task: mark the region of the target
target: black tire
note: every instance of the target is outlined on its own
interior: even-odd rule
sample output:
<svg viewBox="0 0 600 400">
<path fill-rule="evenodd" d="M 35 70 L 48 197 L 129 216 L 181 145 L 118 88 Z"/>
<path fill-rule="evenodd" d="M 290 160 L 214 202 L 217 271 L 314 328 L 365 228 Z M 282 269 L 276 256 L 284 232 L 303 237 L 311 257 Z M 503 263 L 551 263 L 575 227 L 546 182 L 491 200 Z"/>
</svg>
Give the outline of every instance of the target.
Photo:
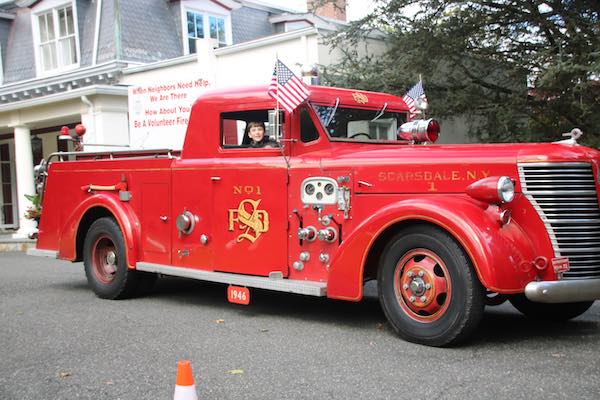
<svg viewBox="0 0 600 400">
<path fill-rule="evenodd" d="M 461 247 L 444 230 L 428 225 L 416 225 L 405 229 L 395 236 L 384 249 L 378 273 L 378 282 L 380 303 L 389 322 L 398 335 L 408 341 L 431 346 L 446 346 L 455 345 L 466 339 L 478 325 L 482 317 L 485 303 L 485 291 L 478 279 L 470 261 Z"/>
<path fill-rule="evenodd" d="M 97 220 L 91 226 L 85 237 L 83 254 L 85 271 L 89 286 L 98 297 L 108 299 L 121 299 L 133 296 L 140 282 L 140 276 L 138 272 L 127 267 L 124 238 L 119 226 L 114 219 L 106 217 Z"/>
<path fill-rule="evenodd" d="M 517 295 L 511 296 L 509 300 L 514 307 L 523 314 L 532 319 L 550 321 L 565 321 L 576 317 L 587 311 L 592 305 L 594 301 L 567 303 L 542 303 L 532 302 L 522 294 Z"/>
</svg>

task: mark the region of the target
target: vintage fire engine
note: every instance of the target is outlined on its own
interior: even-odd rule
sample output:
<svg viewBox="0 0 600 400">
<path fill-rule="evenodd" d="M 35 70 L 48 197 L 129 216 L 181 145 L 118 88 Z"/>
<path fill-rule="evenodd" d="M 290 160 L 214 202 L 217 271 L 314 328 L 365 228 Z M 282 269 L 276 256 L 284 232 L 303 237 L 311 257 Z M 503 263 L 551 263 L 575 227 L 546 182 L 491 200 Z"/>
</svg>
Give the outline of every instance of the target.
<svg viewBox="0 0 600 400">
<path fill-rule="evenodd" d="M 100 298 L 117 299 L 132 296 L 155 281 L 157 275 L 169 275 L 228 284 L 228 297 L 231 302 L 249 303 L 250 287 L 359 302 L 365 281 L 377 280 L 380 302 L 392 328 L 405 340 L 436 346 L 452 345 L 465 339 L 476 328 L 485 307 L 508 299 L 525 315 L 540 318 L 569 319 L 584 313 L 600 295 L 600 212 L 598 197 L 600 153 L 577 144 L 574 138 L 547 144 L 434 145 L 440 131 L 436 120 L 407 121 L 408 108 L 401 98 L 387 94 L 311 86 L 309 99 L 291 114 L 277 110 L 265 87 L 215 91 L 202 95 L 193 106 L 182 152 L 155 150 L 89 153 L 56 153 L 38 170 L 43 177 L 43 209 L 37 246 L 30 254 L 83 262 L 89 285 Z M 264 122 L 275 146 L 249 147 L 243 128 L 250 121 Z"/>
</svg>

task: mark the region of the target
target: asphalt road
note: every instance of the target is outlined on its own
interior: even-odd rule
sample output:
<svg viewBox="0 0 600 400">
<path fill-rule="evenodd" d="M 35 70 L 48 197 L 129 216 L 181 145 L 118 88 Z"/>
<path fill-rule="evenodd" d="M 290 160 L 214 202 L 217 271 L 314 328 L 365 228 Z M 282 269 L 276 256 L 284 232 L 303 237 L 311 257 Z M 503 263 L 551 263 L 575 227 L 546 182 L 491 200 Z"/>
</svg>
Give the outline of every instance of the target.
<svg viewBox="0 0 600 400">
<path fill-rule="evenodd" d="M 528 320 L 507 304 L 486 310 L 484 320 L 471 341 L 459 348 L 443 349 L 431 348 L 404 342 L 392 333 L 378 304 L 373 286 L 369 288 L 370 296 L 360 303 L 351 303 L 254 290 L 250 306 L 228 304 L 224 286 L 176 278 L 162 278 L 152 293 L 146 297 L 120 301 L 100 300 L 88 289 L 82 265 L 12 253 L 0 253 L 0 399 L 172 399 L 178 359 L 191 359 L 199 399 L 479 399 L 600 399 L 600 301 L 578 319 L 565 323 L 541 323 Z"/>
</svg>

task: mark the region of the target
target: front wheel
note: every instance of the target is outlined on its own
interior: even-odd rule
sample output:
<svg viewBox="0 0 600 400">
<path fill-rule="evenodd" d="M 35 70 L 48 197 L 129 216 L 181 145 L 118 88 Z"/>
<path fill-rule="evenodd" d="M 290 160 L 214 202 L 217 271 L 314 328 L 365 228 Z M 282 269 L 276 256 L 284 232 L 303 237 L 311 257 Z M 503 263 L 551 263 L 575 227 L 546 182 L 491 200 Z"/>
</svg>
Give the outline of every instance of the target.
<svg viewBox="0 0 600 400">
<path fill-rule="evenodd" d="M 435 227 L 423 225 L 417 225 L 405 229 L 393 238 L 384 250 L 378 274 L 379 294 L 381 304 L 384 312 L 391 325 L 400 337 L 412 342 L 434 346 L 443 346 L 454 345 L 467 338 L 478 324 L 482 317 L 485 303 L 485 292 L 476 275 L 471 263 L 461 247 L 444 231 Z"/>
<path fill-rule="evenodd" d="M 87 279 L 89 285 L 98 297 L 109 299 L 118 299 L 131 297 L 139 286 L 140 276 L 137 271 L 128 268 L 126 260 L 124 239 L 119 226 L 114 219 L 105 217 L 94 222 L 87 233 L 84 243 L 84 265 Z"/>
<path fill-rule="evenodd" d="M 510 296 L 510 303 L 520 312 L 530 318 L 539 320 L 554 321 L 565 321 L 576 317 L 587 311 L 592 305 L 594 301 L 567 303 L 542 303 L 532 302 L 522 294 Z"/>
</svg>

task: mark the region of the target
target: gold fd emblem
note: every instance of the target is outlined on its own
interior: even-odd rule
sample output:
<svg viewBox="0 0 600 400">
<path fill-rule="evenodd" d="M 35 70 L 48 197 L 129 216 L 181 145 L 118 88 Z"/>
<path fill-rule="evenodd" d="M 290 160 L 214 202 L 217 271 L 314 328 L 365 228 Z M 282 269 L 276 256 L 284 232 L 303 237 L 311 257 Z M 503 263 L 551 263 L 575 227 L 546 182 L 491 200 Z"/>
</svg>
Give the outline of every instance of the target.
<svg viewBox="0 0 600 400">
<path fill-rule="evenodd" d="M 358 103 L 361 104 L 365 104 L 368 102 L 368 98 L 367 96 L 363 94 L 358 92 L 354 92 L 352 95 L 353 99 Z"/>
<path fill-rule="evenodd" d="M 234 231 L 236 225 L 242 232 L 237 238 L 237 242 L 241 242 L 244 238 L 253 243 L 259 238 L 261 234 L 267 232 L 269 229 L 269 216 L 267 211 L 257 209 L 262 199 L 256 200 L 246 199 L 241 201 L 237 209 L 229 209 L 229 231 Z"/>
</svg>

